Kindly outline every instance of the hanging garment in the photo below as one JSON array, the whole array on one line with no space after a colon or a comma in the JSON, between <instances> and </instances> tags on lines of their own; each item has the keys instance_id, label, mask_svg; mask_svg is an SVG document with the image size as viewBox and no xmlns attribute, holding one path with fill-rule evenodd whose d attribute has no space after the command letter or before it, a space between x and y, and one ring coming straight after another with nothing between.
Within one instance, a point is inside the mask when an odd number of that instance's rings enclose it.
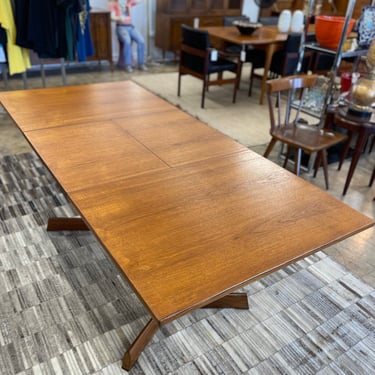
<instances>
[{"instance_id":1,"label":"hanging garment","mask_svg":"<svg viewBox=\"0 0 375 375\"><path fill-rule=\"evenodd\" d=\"M65 1L64 5L65 9L65 25L66 47L66 53L65 58L68 60L74 60L76 56L76 48L78 40L79 22L79 14L82 10L81 4L80 0L68 0L70 1Z\"/></svg>"},{"instance_id":2,"label":"hanging garment","mask_svg":"<svg viewBox=\"0 0 375 375\"><path fill-rule=\"evenodd\" d=\"M78 37L78 14L82 9L81 0L15 0L16 8L17 45L34 50L41 58L61 58L74 59L76 45Z\"/></svg>"},{"instance_id":3,"label":"hanging garment","mask_svg":"<svg viewBox=\"0 0 375 375\"><path fill-rule=\"evenodd\" d=\"M56 5L55 1L47 0L15 0L16 10L15 20L17 29L17 34L16 43L20 46L31 49L37 53L40 57L45 58L49 57L54 58L64 57L65 49L61 47L59 41L65 39L65 24L64 26L65 14L64 9L59 9ZM63 31L60 30L63 26ZM60 34L63 33L62 37Z\"/></svg>"},{"instance_id":4,"label":"hanging garment","mask_svg":"<svg viewBox=\"0 0 375 375\"><path fill-rule=\"evenodd\" d=\"M90 25L90 12L91 8L88 0L86 0L86 4L84 4L83 11L79 15L79 29L78 34L77 53L79 61L85 61L88 56L92 56L95 52L91 36Z\"/></svg>"},{"instance_id":5,"label":"hanging garment","mask_svg":"<svg viewBox=\"0 0 375 375\"><path fill-rule=\"evenodd\" d=\"M12 6L10 0L0 0L0 25L6 30L7 40L7 48L9 71L11 75L18 73L23 73L31 66L30 61L29 55L29 51L16 45L16 28Z\"/></svg>"},{"instance_id":6,"label":"hanging garment","mask_svg":"<svg viewBox=\"0 0 375 375\"><path fill-rule=\"evenodd\" d=\"M7 60L4 49L2 44L0 44L0 63L5 63Z\"/></svg>"},{"instance_id":7,"label":"hanging garment","mask_svg":"<svg viewBox=\"0 0 375 375\"><path fill-rule=\"evenodd\" d=\"M7 61L7 41L6 30L0 26L0 44L2 48L2 52L4 53L4 60L2 61L0 58L0 62L8 62Z\"/></svg>"}]
</instances>

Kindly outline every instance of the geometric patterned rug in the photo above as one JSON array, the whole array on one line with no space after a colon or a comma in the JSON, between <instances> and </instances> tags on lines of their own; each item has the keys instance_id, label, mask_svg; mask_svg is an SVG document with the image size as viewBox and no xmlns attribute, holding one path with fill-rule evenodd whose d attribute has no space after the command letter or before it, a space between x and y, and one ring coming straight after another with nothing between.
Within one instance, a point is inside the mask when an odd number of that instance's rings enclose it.
<instances>
[{"instance_id":1,"label":"geometric patterned rug","mask_svg":"<svg viewBox=\"0 0 375 375\"><path fill-rule=\"evenodd\" d=\"M47 217L75 215L74 210L52 177L33 153L8 156L0 160L0 375L17 374L127 374L120 366L124 352L149 319L148 313L93 235L87 232L45 232ZM320 252L242 288L248 293L250 310L214 309L198 310L162 327L153 338L129 373L134 374L252 374L321 374L375 374L375 291L325 254Z\"/></svg>"}]
</instances>

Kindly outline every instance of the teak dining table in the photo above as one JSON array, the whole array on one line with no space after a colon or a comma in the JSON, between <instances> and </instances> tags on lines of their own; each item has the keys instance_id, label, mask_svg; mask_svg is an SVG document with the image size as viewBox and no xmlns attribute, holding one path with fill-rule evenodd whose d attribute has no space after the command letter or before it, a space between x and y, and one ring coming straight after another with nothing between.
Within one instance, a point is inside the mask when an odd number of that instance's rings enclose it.
<instances>
[{"instance_id":1,"label":"teak dining table","mask_svg":"<svg viewBox=\"0 0 375 375\"><path fill-rule=\"evenodd\" d=\"M80 216L73 218L50 218L47 230L89 229L103 246L150 313L150 320L124 355L123 368L130 369L160 326L202 307L223 307L248 308L247 296L235 291L249 283L374 225L374 221L324 192L180 110L131 81L17 91L0 93L0 101L36 152L63 189Z\"/></svg>"},{"instance_id":2,"label":"teak dining table","mask_svg":"<svg viewBox=\"0 0 375 375\"><path fill-rule=\"evenodd\" d=\"M268 26L263 26L254 31L254 33L250 35L241 34L237 28L233 26L212 26L201 28L207 30L210 36L227 42L245 47L246 46L253 45L257 48L265 50L265 60L263 78L262 76L261 92L259 100L259 104L263 104L263 101L266 90L266 82L269 78L268 77L273 55L276 51L281 50L284 46L288 36L288 33L280 33L277 28L277 26L272 25Z\"/></svg>"}]
</instances>

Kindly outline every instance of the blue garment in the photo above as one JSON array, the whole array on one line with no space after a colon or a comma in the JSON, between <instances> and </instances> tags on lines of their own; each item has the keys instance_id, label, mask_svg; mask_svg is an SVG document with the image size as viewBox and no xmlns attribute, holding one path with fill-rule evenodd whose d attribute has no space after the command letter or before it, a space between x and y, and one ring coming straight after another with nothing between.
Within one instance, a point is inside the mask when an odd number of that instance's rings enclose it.
<instances>
[{"instance_id":1,"label":"blue garment","mask_svg":"<svg viewBox=\"0 0 375 375\"><path fill-rule=\"evenodd\" d=\"M91 36L90 27L90 12L91 6L90 8L89 0L86 0L83 11L79 15L79 27L78 34L77 51L78 61L85 61L88 56L94 55L94 48Z\"/></svg>"},{"instance_id":2,"label":"blue garment","mask_svg":"<svg viewBox=\"0 0 375 375\"><path fill-rule=\"evenodd\" d=\"M2 44L0 44L0 63L8 62L7 61L7 57L6 59L5 51Z\"/></svg>"},{"instance_id":3,"label":"blue garment","mask_svg":"<svg viewBox=\"0 0 375 375\"><path fill-rule=\"evenodd\" d=\"M144 65L145 61L145 42L143 37L141 33L132 25L117 25L116 30L117 35L119 40L124 43L124 56L125 66L132 66L132 41L136 42L137 46L137 53L138 65L140 66Z\"/></svg>"}]
</instances>

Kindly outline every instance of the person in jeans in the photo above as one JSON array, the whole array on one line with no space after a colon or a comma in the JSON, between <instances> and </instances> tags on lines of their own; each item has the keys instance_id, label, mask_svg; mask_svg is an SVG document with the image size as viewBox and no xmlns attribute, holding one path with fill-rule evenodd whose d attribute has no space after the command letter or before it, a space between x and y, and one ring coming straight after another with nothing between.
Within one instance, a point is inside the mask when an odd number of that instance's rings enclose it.
<instances>
[{"instance_id":1,"label":"person in jeans","mask_svg":"<svg viewBox=\"0 0 375 375\"><path fill-rule=\"evenodd\" d=\"M125 70L129 73L133 71L132 62L132 42L134 41L137 45L138 68L143 71L147 70L145 63L145 41L142 35L135 27L132 23L132 7L138 4L138 2L133 0L124 0L124 4L118 0L112 0L109 4L112 20L116 21L116 31L119 41L123 43L124 46L123 51L123 57L125 64Z\"/></svg>"}]
</instances>

